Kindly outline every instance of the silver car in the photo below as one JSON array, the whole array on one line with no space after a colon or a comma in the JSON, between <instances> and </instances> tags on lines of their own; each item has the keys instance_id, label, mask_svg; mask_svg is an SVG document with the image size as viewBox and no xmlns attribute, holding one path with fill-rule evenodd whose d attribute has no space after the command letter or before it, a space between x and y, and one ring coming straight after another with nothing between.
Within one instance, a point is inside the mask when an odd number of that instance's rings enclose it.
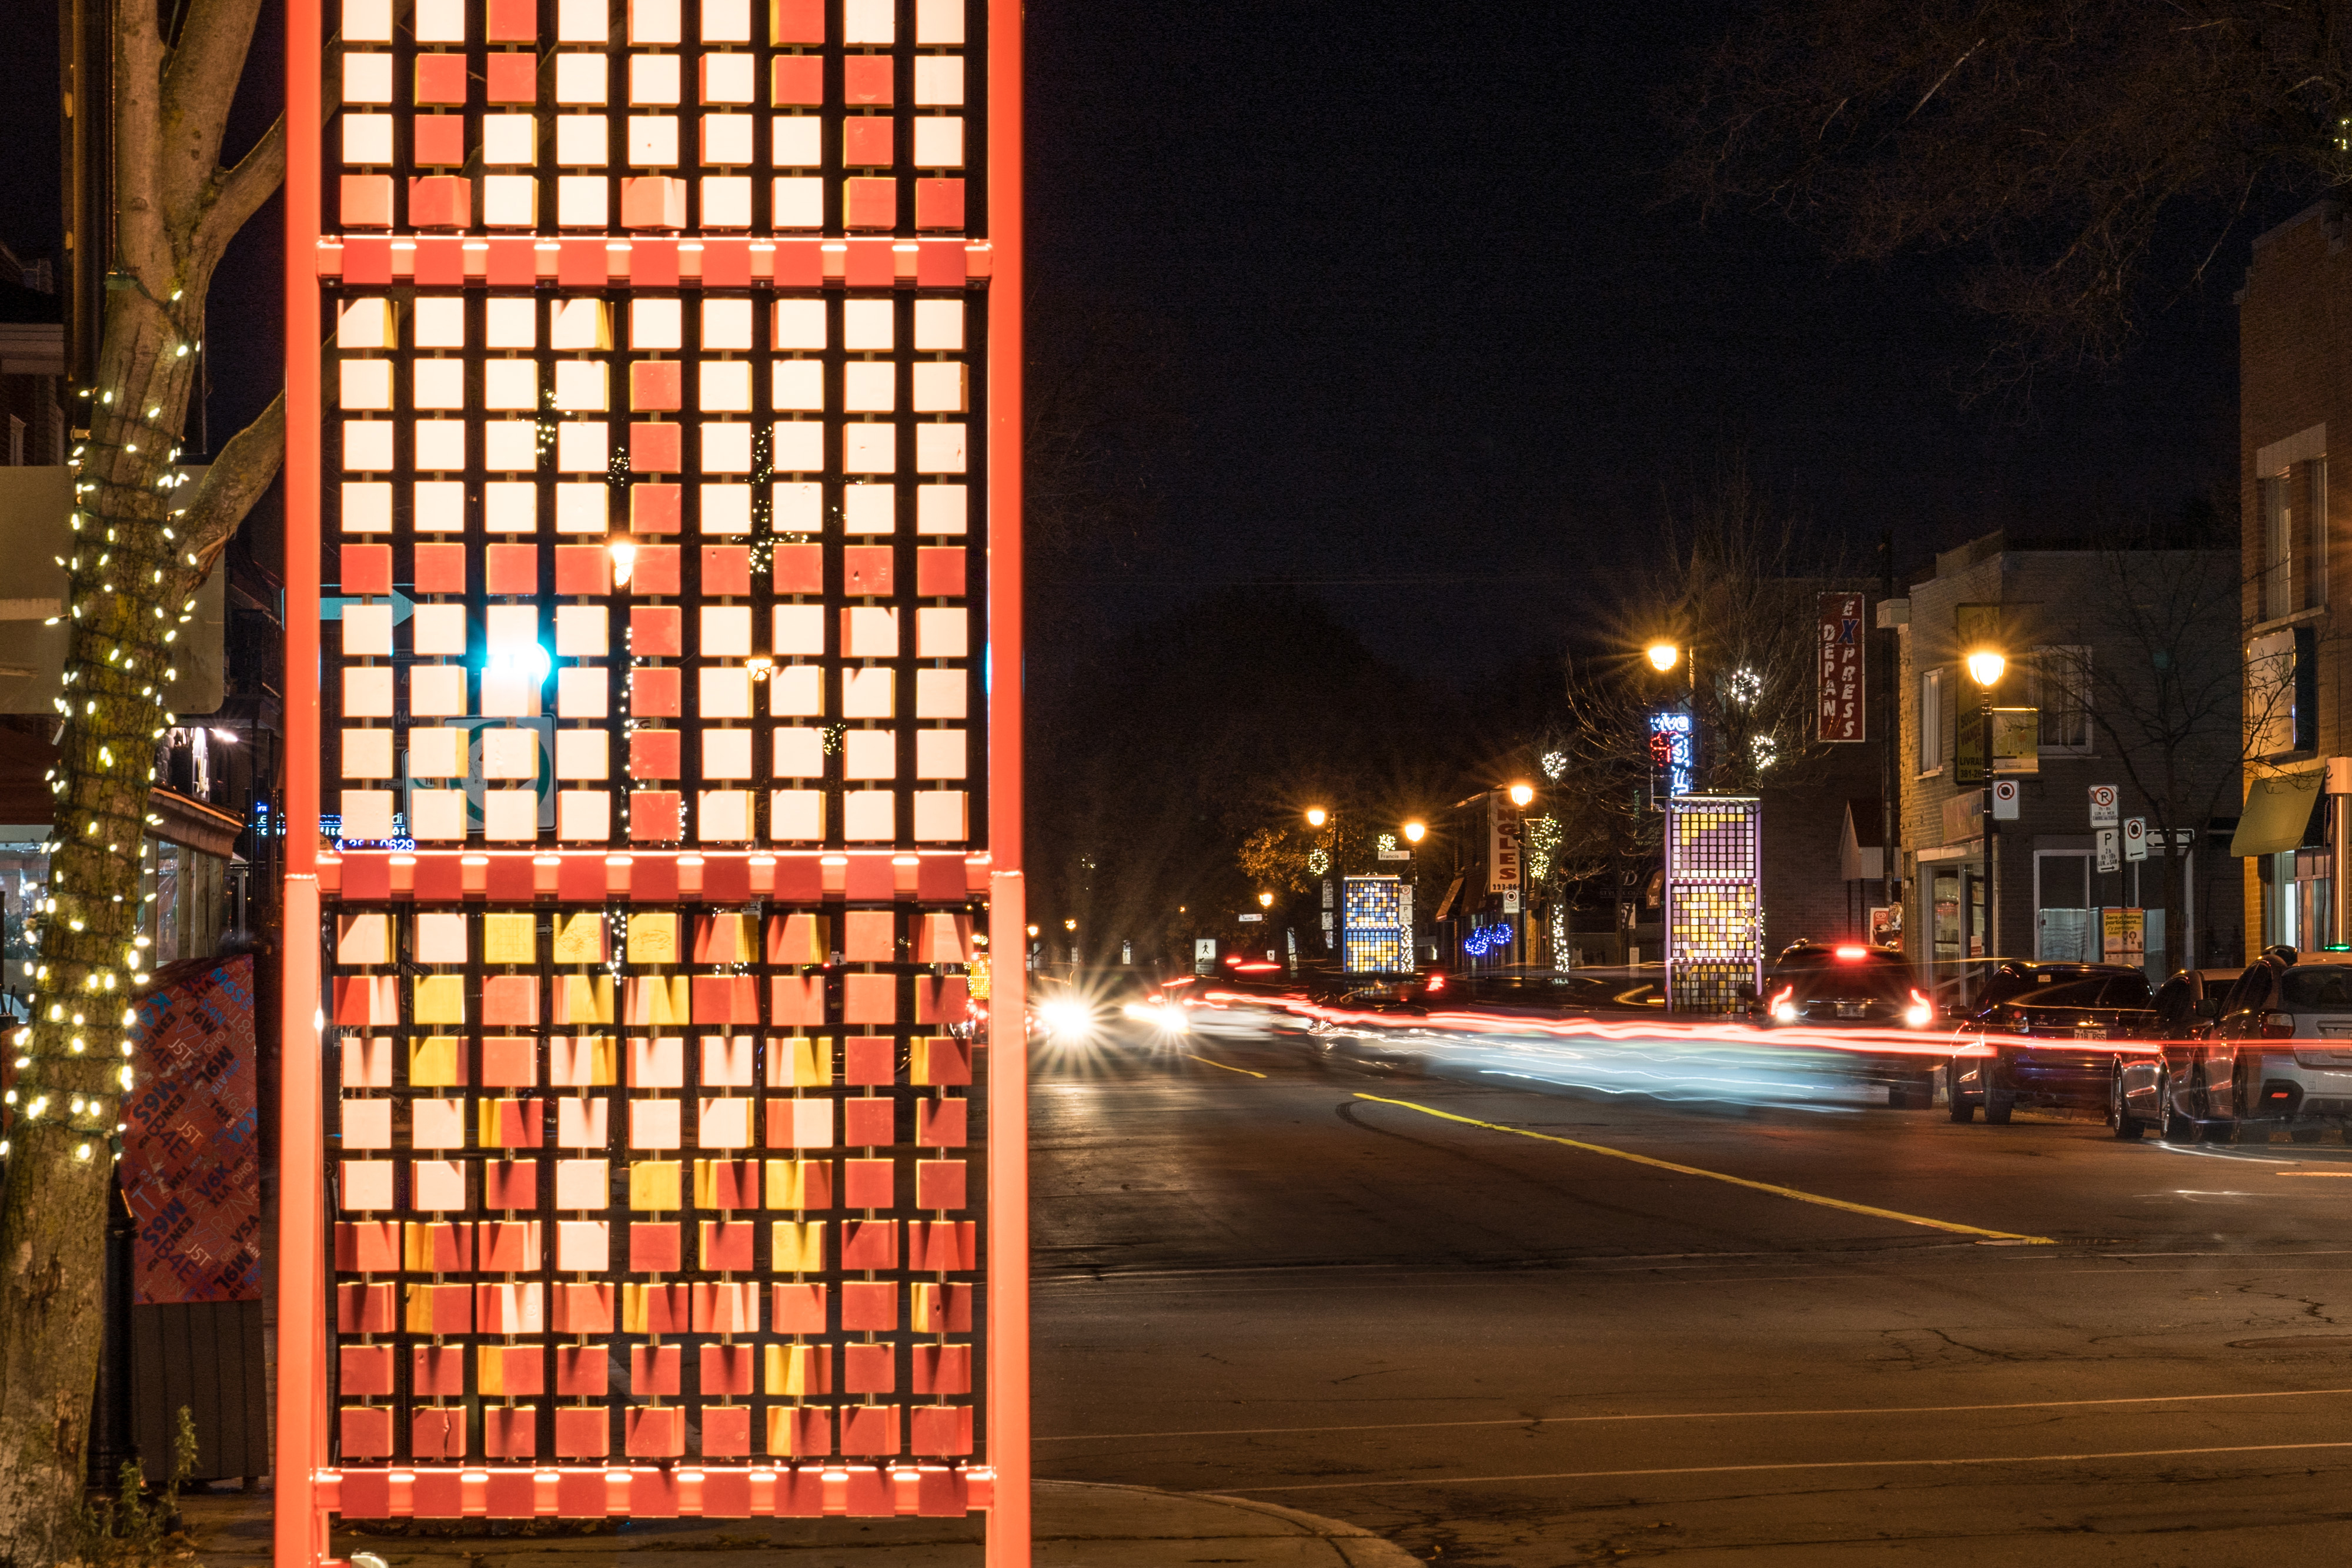
<instances>
[{"instance_id":1,"label":"silver car","mask_svg":"<svg viewBox=\"0 0 2352 1568\"><path fill-rule=\"evenodd\" d=\"M2286 1130L2296 1142L2315 1142L2331 1126L2352 1135L2352 952L2298 953L2291 947L2273 947L2245 969L2221 999L2190 1091L2189 1109L2211 1136Z\"/></svg>"}]
</instances>

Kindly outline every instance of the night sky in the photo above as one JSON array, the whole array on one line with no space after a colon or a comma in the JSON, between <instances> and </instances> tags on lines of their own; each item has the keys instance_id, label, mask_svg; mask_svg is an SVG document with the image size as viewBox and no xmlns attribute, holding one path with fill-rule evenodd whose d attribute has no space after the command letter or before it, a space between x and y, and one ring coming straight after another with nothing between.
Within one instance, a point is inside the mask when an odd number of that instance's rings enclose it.
<instances>
[{"instance_id":1,"label":"night sky","mask_svg":"<svg viewBox=\"0 0 2352 1568\"><path fill-rule=\"evenodd\" d=\"M2044 383L2029 411L1963 409L1952 385L1984 350L1983 328L1947 302L1936 263L1832 270L1807 236L1775 219L1717 219L1659 202L1658 173L1673 152L1659 103L1734 12L1719 0L1461 6L1308 3L1170 7L1044 0L1030 8L1031 272L1040 320L1111 319L1149 338L1151 417L1118 433L1118 461L1156 500L1148 549L1105 549L1039 565L1045 590L1092 597L1125 617L1173 610L1209 587L1269 581L1307 584L1383 655L1444 683L1560 641L1607 600L1609 569L1652 545L1664 490L1686 488L1734 450L1826 540L1848 539L1865 559L1883 528L1895 529L1902 565L1995 526L2051 537L2118 508L2171 514L2199 487L2231 483L2235 463L2233 307L2249 228L2207 289L2172 304L2111 381ZM249 234L215 289L212 423L215 443L275 391L277 245L268 227ZM57 252L54 94L0 94L0 235L33 253ZM247 81L247 135L277 93L273 5ZM19 57L52 68L54 7L13 7ZM1031 357L1049 365L1069 347L1041 338Z\"/></svg>"}]
</instances>

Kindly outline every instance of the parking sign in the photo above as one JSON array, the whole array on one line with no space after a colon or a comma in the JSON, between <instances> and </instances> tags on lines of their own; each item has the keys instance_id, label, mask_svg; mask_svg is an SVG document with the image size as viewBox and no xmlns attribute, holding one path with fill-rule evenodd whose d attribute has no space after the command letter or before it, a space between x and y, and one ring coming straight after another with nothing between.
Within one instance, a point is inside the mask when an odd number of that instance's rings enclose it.
<instances>
[{"instance_id":1,"label":"parking sign","mask_svg":"<svg viewBox=\"0 0 2352 1568\"><path fill-rule=\"evenodd\" d=\"M2118 842L2119 833L2117 829L2110 827L2097 830L2095 833L2096 853L2096 868L2101 873L2119 871L2120 860Z\"/></svg>"},{"instance_id":2,"label":"parking sign","mask_svg":"<svg viewBox=\"0 0 2352 1568\"><path fill-rule=\"evenodd\" d=\"M2095 829L2117 827L2119 821L2117 788L2111 785L2090 786L2089 794L2090 806L2089 825Z\"/></svg>"},{"instance_id":3,"label":"parking sign","mask_svg":"<svg viewBox=\"0 0 2352 1568\"><path fill-rule=\"evenodd\" d=\"M2130 862L2144 862L2147 857L2147 824L2144 818L2126 819L2122 824L2124 859Z\"/></svg>"}]
</instances>

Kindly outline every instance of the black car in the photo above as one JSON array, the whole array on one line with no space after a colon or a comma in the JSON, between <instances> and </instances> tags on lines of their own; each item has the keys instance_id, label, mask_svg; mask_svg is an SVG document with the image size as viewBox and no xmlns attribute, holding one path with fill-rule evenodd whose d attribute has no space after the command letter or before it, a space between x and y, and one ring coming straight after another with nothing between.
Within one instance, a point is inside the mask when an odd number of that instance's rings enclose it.
<instances>
[{"instance_id":1,"label":"black car","mask_svg":"<svg viewBox=\"0 0 2352 1568\"><path fill-rule=\"evenodd\" d=\"M1862 944L1800 941L1783 949L1749 1011L1759 1027L1926 1032L1936 1028L1936 1009L1899 948ZM1845 1063L1852 1076L1885 1086L1888 1104L1895 1108L1926 1108L1932 1104L1936 1067L1931 1058L1904 1051L1852 1051Z\"/></svg>"},{"instance_id":2,"label":"black car","mask_svg":"<svg viewBox=\"0 0 2352 1568\"><path fill-rule=\"evenodd\" d=\"M1989 977L1975 1009L1964 1019L1955 1043L1969 1051L1953 1057L1947 1067L1949 1116L1955 1122L1971 1122L1980 1107L1989 1124L2004 1124L2018 1104L2109 1110L2123 1054L2105 1042L2139 1040L2155 1020L2153 992L2143 971L2125 966L2072 964L2003 965Z\"/></svg>"}]
</instances>

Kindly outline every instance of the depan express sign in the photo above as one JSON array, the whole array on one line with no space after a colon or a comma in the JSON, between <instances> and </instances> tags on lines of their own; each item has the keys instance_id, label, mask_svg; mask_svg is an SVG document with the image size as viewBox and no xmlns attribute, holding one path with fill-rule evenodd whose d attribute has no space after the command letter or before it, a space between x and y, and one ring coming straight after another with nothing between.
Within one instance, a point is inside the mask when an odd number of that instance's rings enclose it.
<instances>
[{"instance_id":1,"label":"depan express sign","mask_svg":"<svg viewBox=\"0 0 2352 1568\"><path fill-rule=\"evenodd\" d=\"M1819 596L1819 631L1817 698L1820 740L1831 743L1862 742L1866 739L1865 665L1863 630L1865 597L1863 593L1825 593Z\"/></svg>"}]
</instances>

